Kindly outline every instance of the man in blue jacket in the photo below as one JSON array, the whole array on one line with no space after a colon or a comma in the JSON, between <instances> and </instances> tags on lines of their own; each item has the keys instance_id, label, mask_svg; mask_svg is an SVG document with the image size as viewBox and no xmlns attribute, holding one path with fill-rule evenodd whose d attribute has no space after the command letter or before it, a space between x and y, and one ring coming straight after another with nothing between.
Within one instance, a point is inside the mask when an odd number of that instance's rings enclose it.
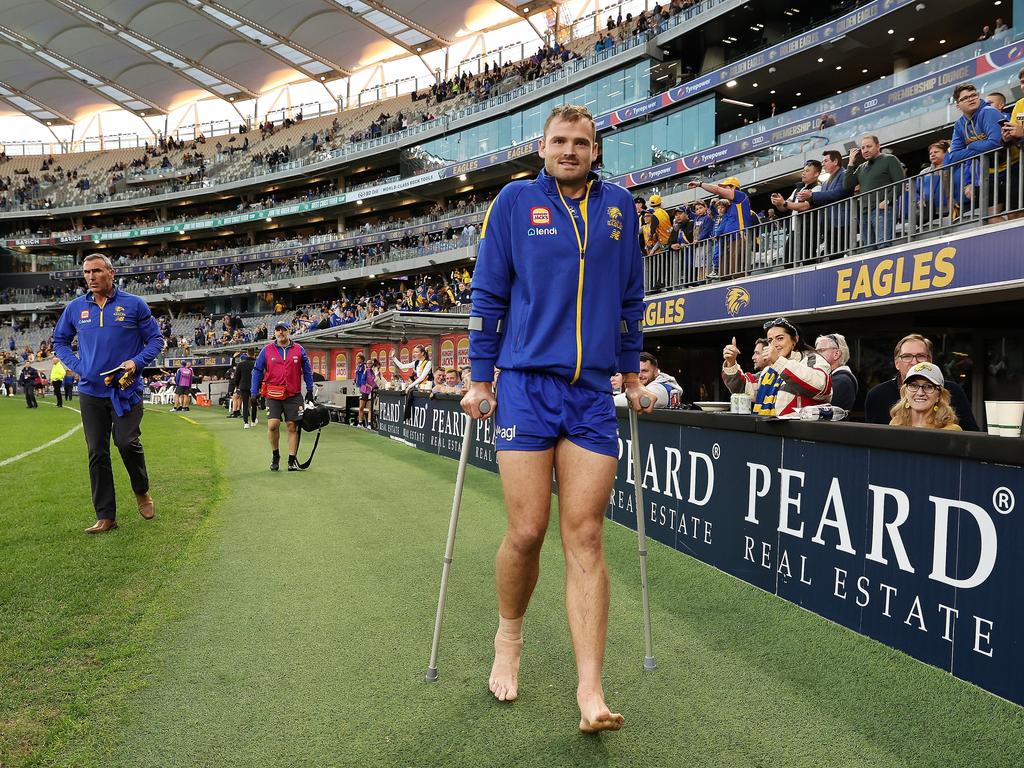
<instances>
[{"instance_id":1,"label":"man in blue jacket","mask_svg":"<svg viewBox=\"0 0 1024 768\"><path fill-rule=\"evenodd\" d=\"M831 149L824 151L822 159L822 171L830 176L822 185L819 191L804 190L797 192L797 200L801 202L810 202L812 208L823 208L851 197L854 190L845 188L845 170L842 166L842 155L836 150ZM849 204L831 206L828 212L823 212L824 217L820 224L824 250L823 255L827 258L838 258L844 256L848 245Z\"/></svg>"},{"instance_id":2,"label":"man in blue jacket","mask_svg":"<svg viewBox=\"0 0 1024 768\"><path fill-rule=\"evenodd\" d=\"M962 114L954 126L950 147L943 160L944 165L956 164L1002 147L1002 134L1001 125L1005 118L1002 112L984 101L974 85L970 83L956 85L953 94L954 101ZM989 214L1000 213L1005 197L1005 162L1000 168L1000 161L990 157L987 174L991 184L989 195L990 208ZM974 208L980 203L978 199L982 178L980 159L963 164L964 195L972 199Z\"/></svg>"},{"instance_id":3,"label":"man in blue jacket","mask_svg":"<svg viewBox=\"0 0 1024 768\"><path fill-rule=\"evenodd\" d=\"M618 452L617 423L609 376L621 371L631 407L640 411L639 354L642 347L643 277L633 200L625 189L601 182L591 170L597 151L594 120L585 107L567 105L555 108L545 123L540 152L545 168L535 180L511 182L499 194L485 214L473 282L469 356L473 383L463 401L464 411L479 420L481 402L488 401L495 419L496 446L509 523L496 562L499 621L489 688L499 701L517 699L523 618L538 577L540 552L550 513L550 480L553 468L558 479L560 526L566 565L566 604L578 672L577 702L581 713L579 728L587 733L620 728L624 718L607 707L601 681L609 602L609 583L602 547L602 523L616 473ZM492 387L496 367L502 372L496 394Z\"/></svg>"},{"instance_id":4,"label":"man in blue jacket","mask_svg":"<svg viewBox=\"0 0 1024 768\"><path fill-rule=\"evenodd\" d=\"M90 481L97 520L85 533L104 533L117 527L115 493L110 454L111 432L129 476L140 513L144 519L152 519L155 512L140 434L142 415L142 370L156 359L164 344L158 325L144 300L120 290L113 285L114 270L110 260L102 254L89 254L83 262L83 274L89 293L70 301L58 322L53 337L54 352L66 368L79 376L79 405L88 448ZM77 335L78 355L70 346Z\"/></svg>"}]
</instances>

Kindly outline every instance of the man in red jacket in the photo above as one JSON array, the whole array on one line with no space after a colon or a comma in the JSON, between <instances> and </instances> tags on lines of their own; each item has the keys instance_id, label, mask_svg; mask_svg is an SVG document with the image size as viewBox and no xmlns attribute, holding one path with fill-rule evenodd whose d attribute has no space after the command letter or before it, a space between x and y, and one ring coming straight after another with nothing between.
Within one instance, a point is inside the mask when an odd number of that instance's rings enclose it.
<instances>
[{"instance_id":1,"label":"man in red jacket","mask_svg":"<svg viewBox=\"0 0 1024 768\"><path fill-rule=\"evenodd\" d=\"M310 361L304 349L299 345L290 341L289 326L280 321L274 328L275 342L266 346L258 355L252 375L251 395L254 399L262 393L268 404L268 436L272 451L271 471L279 471L279 426L283 417L287 425L289 454L288 471L300 471L296 455L299 441L298 424L303 415L302 384L304 379L306 387L306 402L313 403L314 385Z\"/></svg>"}]
</instances>

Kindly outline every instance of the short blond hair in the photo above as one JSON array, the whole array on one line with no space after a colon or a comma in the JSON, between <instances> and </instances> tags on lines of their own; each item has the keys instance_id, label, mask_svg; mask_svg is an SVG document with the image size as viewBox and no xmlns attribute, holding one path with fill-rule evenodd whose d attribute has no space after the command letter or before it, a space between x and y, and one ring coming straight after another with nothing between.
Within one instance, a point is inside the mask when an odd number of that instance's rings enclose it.
<instances>
[{"instance_id":1,"label":"short blond hair","mask_svg":"<svg viewBox=\"0 0 1024 768\"><path fill-rule=\"evenodd\" d=\"M546 137L550 125L554 120L559 120L571 123L575 123L581 120L587 120L592 124L594 138L596 141L596 124L592 114L584 105L568 104L564 104L553 108L546 120L543 127L543 133Z\"/></svg>"}]
</instances>

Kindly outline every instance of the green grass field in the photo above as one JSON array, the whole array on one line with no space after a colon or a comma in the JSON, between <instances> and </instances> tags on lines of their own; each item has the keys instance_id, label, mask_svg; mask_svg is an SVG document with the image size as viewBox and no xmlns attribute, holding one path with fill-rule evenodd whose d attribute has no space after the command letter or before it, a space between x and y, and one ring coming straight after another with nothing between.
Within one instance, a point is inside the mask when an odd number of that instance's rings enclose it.
<instances>
[{"instance_id":1,"label":"green grass field","mask_svg":"<svg viewBox=\"0 0 1024 768\"><path fill-rule=\"evenodd\" d=\"M81 532L92 520L82 434L0 469L4 495L0 521L0 766L18 766L811 766L1018 766L1024 749L1024 710L653 543L650 561L657 672L644 673L636 536L614 525L606 529L613 595L605 679L609 702L628 718L622 732L587 738L577 733L572 660L562 602L562 559L555 521L527 622L520 701L499 706L485 690L494 628L493 555L503 527L499 478L472 468L468 474L439 662L440 682L424 683L455 464L365 433L334 426L325 431L313 468L304 474L269 473L264 423L249 432L219 411L191 410L191 423L163 410L147 414L142 428L159 510L151 523L136 515L124 470L115 470L123 503L118 531L95 538ZM66 432L76 414L0 400L0 457L10 456Z\"/></svg>"}]
</instances>

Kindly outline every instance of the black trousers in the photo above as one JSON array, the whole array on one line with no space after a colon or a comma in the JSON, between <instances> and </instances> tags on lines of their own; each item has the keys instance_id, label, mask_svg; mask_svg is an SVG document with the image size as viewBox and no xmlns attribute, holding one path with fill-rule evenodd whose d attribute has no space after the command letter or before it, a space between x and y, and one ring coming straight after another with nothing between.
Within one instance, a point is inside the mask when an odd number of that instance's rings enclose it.
<instances>
[{"instance_id":1,"label":"black trousers","mask_svg":"<svg viewBox=\"0 0 1024 768\"><path fill-rule=\"evenodd\" d=\"M53 383L53 389L55 394L56 402L57 407L62 407L62 391L63 387L62 383L58 381Z\"/></svg>"},{"instance_id":2,"label":"black trousers","mask_svg":"<svg viewBox=\"0 0 1024 768\"><path fill-rule=\"evenodd\" d=\"M64 398L69 401L73 400L73 383L69 383L65 382L63 386L64 386Z\"/></svg>"},{"instance_id":3,"label":"black trousers","mask_svg":"<svg viewBox=\"0 0 1024 768\"><path fill-rule=\"evenodd\" d=\"M80 394L79 403L88 451L92 497L97 519L116 519L115 489L111 463L110 440L112 434L116 445L128 474L134 492L140 495L149 491L149 482L143 447L140 441L140 427L143 414L143 403L139 403L122 417L117 417L110 399Z\"/></svg>"},{"instance_id":4,"label":"black trousers","mask_svg":"<svg viewBox=\"0 0 1024 768\"><path fill-rule=\"evenodd\" d=\"M35 391L35 385L30 381L24 388L24 392L26 403L28 408L38 407Z\"/></svg>"},{"instance_id":5,"label":"black trousers","mask_svg":"<svg viewBox=\"0 0 1024 768\"><path fill-rule=\"evenodd\" d=\"M244 388L239 388L238 393L241 400L241 413L244 423L254 423L256 417L258 412L258 398L252 398L250 391Z\"/></svg>"}]
</instances>

